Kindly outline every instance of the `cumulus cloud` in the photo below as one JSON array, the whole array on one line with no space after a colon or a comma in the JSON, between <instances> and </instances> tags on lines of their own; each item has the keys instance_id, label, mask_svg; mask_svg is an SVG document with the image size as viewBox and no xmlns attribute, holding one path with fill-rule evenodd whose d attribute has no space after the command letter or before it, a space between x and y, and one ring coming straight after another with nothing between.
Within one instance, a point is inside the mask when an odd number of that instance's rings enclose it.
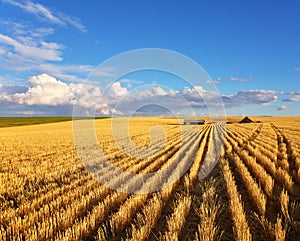
<instances>
[{"instance_id":1,"label":"cumulus cloud","mask_svg":"<svg viewBox=\"0 0 300 241\"><path fill-rule=\"evenodd\" d=\"M58 80L55 78L46 74L42 74L37 76L34 76L28 79L30 86L25 93L18 93L13 96L15 101L20 104L33 105L49 105L54 106L67 104L71 104L74 97L73 93L71 91L71 86Z\"/></svg>"},{"instance_id":2,"label":"cumulus cloud","mask_svg":"<svg viewBox=\"0 0 300 241\"><path fill-rule=\"evenodd\" d=\"M286 105L282 105L278 107L277 110L278 111L283 111L288 109L288 107Z\"/></svg>"},{"instance_id":3,"label":"cumulus cloud","mask_svg":"<svg viewBox=\"0 0 300 241\"><path fill-rule=\"evenodd\" d=\"M189 106L200 107L206 107L202 96L204 95L208 98L216 95L205 90L200 86L196 86L192 88L185 88L180 91L167 90L159 86L154 86L147 89L139 89L135 92L129 92L127 88L122 86L120 82L115 82L110 85L103 95L101 90L98 86L70 83L66 83L47 74L40 74L42 75L33 76L28 79L29 87L25 90L21 90L4 94L6 100L19 105L40 107L43 106L53 106L55 107L77 105L82 107L96 110L100 114L109 115L114 114L119 115L131 113L141 106L151 103L157 103L172 107L173 112ZM0 90L4 88L2 85Z\"/></svg>"},{"instance_id":4,"label":"cumulus cloud","mask_svg":"<svg viewBox=\"0 0 300 241\"><path fill-rule=\"evenodd\" d=\"M112 96L121 96L126 95L128 91L127 90L125 87L122 87L120 82L113 82L109 87L107 90L107 95Z\"/></svg>"},{"instance_id":5,"label":"cumulus cloud","mask_svg":"<svg viewBox=\"0 0 300 241\"><path fill-rule=\"evenodd\" d=\"M52 76L45 74L40 74L42 75L33 76L28 79L28 82L30 86L25 92L12 94L10 97L11 101L23 105L35 105L58 106L79 104L85 107L95 107L101 94L101 90L95 86L79 84L68 84L57 79Z\"/></svg>"},{"instance_id":6,"label":"cumulus cloud","mask_svg":"<svg viewBox=\"0 0 300 241\"><path fill-rule=\"evenodd\" d=\"M18 86L14 85L10 86L6 86L2 84L0 84L0 102L3 101L7 101L5 102L11 101L11 96L17 93L21 93L26 91L28 89L24 86Z\"/></svg>"},{"instance_id":7,"label":"cumulus cloud","mask_svg":"<svg viewBox=\"0 0 300 241\"><path fill-rule=\"evenodd\" d=\"M207 105L217 107L219 103L217 98L218 94L216 92L212 92L204 90L201 86L196 86L192 88L186 87L179 91L165 89L161 86L144 86L148 88L141 90L130 92L121 99L116 102L117 106L117 110L121 110L123 112L121 113L147 115L150 113L153 115L160 115L164 113L190 113L191 108L197 109L202 108L206 109Z\"/></svg>"},{"instance_id":8,"label":"cumulus cloud","mask_svg":"<svg viewBox=\"0 0 300 241\"><path fill-rule=\"evenodd\" d=\"M21 93L26 91L27 89L27 87L23 86L13 85L9 86L1 84L0 85L0 94L11 95L17 93Z\"/></svg>"},{"instance_id":9,"label":"cumulus cloud","mask_svg":"<svg viewBox=\"0 0 300 241\"><path fill-rule=\"evenodd\" d=\"M26 106L30 106L37 109L24 110L27 111L38 113L39 110L45 107L54 107L60 113L69 114L70 116L72 110L69 107L76 105L98 113L99 114L107 115L116 114L120 115L123 113L115 109L113 105L114 99L126 94L128 89L122 87L119 82L116 82L111 85L109 91L109 99L102 97L101 89L97 86L79 83L78 84L70 83L69 84L57 79L54 77L47 74L41 74L39 75L30 77L28 80L29 87L13 86L8 86L0 85L0 102L4 101L10 104ZM107 104L109 100L111 104Z\"/></svg>"},{"instance_id":10,"label":"cumulus cloud","mask_svg":"<svg viewBox=\"0 0 300 241\"><path fill-rule=\"evenodd\" d=\"M287 93L289 97L284 99L283 100L283 101L288 102L300 102L300 91L296 92L291 92Z\"/></svg>"},{"instance_id":11,"label":"cumulus cloud","mask_svg":"<svg viewBox=\"0 0 300 241\"><path fill-rule=\"evenodd\" d=\"M67 83L47 74L40 74L42 75L33 76L28 79L29 87L21 87L0 85L0 101L25 106L37 107L34 109L24 110L27 111L40 111L45 106L51 106L60 111L67 110L71 113L71 106L76 105L90 110L102 115L128 115L136 113L143 114L148 114L157 115L162 114L163 108L175 113L183 113L191 109L205 111L209 108L223 108L223 103L226 108L251 104L262 105L270 104L279 100L278 96L289 94L295 98L300 96L300 92L288 93L279 91L267 90L245 90L229 95L221 95L214 91L209 91L200 86L195 86L191 88L186 87L180 90L173 90L157 85L149 85L129 91L120 81L112 83L104 92L97 86L78 83ZM286 110L287 106L284 105L277 108L277 110ZM146 108L141 108L144 106L151 106Z\"/></svg>"},{"instance_id":12,"label":"cumulus cloud","mask_svg":"<svg viewBox=\"0 0 300 241\"><path fill-rule=\"evenodd\" d=\"M270 104L277 101L278 99L277 93L278 94L284 94L281 92L270 90L242 90L244 91L240 91L232 95L228 96L233 102L233 103L246 104L262 104L267 105L265 104Z\"/></svg>"},{"instance_id":13,"label":"cumulus cloud","mask_svg":"<svg viewBox=\"0 0 300 241\"><path fill-rule=\"evenodd\" d=\"M160 96L164 96L168 94L165 90L160 87L153 87L152 89L152 93L155 95Z\"/></svg>"}]
</instances>

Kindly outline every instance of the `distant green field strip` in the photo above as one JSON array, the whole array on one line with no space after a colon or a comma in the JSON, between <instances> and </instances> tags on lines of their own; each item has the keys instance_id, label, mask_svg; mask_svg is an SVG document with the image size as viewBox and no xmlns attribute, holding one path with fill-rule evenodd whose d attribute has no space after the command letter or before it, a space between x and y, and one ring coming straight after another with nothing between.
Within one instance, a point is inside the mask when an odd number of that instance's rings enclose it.
<instances>
[{"instance_id":1,"label":"distant green field strip","mask_svg":"<svg viewBox=\"0 0 300 241\"><path fill-rule=\"evenodd\" d=\"M0 128L3 127L9 127L18 126L31 125L48 123L61 122L67 121L71 121L72 119L72 117L0 117ZM95 117L95 119L101 119L108 118L110 117Z\"/></svg>"}]
</instances>

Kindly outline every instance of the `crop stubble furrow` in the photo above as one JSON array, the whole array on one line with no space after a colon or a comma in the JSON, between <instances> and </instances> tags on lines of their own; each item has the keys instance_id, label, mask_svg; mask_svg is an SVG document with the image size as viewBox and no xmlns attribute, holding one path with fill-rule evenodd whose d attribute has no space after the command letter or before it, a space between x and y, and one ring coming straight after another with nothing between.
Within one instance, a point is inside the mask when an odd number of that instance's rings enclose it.
<instances>
[{"instance_id":1,"label":"crop stubble furrow","mask_svg":"<svg viewBox=\"0 0 300 241\"><path fill-rule=\"evenodd\" d=\"M176 201L176 195L184 195L181 193L188 192L189 193L196 180L199 168L204 157L204 149L206 148L206 144L203 142L201 140L207 140L209 134L212 127L209 127L202 131L200 136L200 148L196 155L195 160L193 164L190 169L190 172L188 173L178 181L176 182L176 186L172 186L172 192L168 192L167 198L165 199L163 208L162 209L160 217L157 221L156 225L152 228L151 233L147 240L154 240L160 237L165 238L162 232L167 232L168 228L168 220L171 216L173 212L174 204ZM188 181L189 185L183 185Z\"/></svg>"},{"instance_id":2,"label":"crop stubble furrow","mask_svg":"<svg viewBox=\"0 0 300 241\"><path fill-rule=\"evenodd\" d=\"M147 200L147 195L143 196L133 195L135 196L129 196L127 195L123 197L128 200L116 209L119 210L115 213L110 215L110 218L114 220L114 222L108 221L107 226L100 229L109 230L110 235L110 239L112 238L116 238L120 237L122 230L128 225L131 218L142 206ZM94 214L93 209L89 216L93 217L87 217L83 219L84 220L77 223L78 224L68 229L71 231L66 231L67 236L74 232L70 230L80 230L76 233L82 238L85 239L91 237L95 232L96 228L104 219L104 217L109 213L102 214L100 219L97 218L98 213ZM190 140L185 143L183 152L192 145L196 147L195 140L199 137L196 136L192 138L187 138ZM129 182L129 186L137 188L144 183L138 183L132 179ZM81 226L83 222L87 222L86 226L90 227L88 231L84 230L83 234L81 234L82 230L83 230ZM169 162L168 166L174 165L174 169L176 166L173 164L177 162L173 162L171 157L164 165ZM97 223L94 225L90 225L91 220L97 220ZM117 205L122 203L126 200L122 199ZM133 199L138 201L134 201L137 205L134 208ZM133 207L128 211L127 207ZM127 217L124 221L123 217ZM172 175L175 173L173 171ZM148 172L144 171L146 173Z\"/></svg>"},{"instance_id":3,"label":"crop stubble furrow","mask_svg":"<svg viewBox=\"0 0 300 241\"><path fill-rule=\"evenodd\" d=\"M61 186L59 186L55 189L52 188L52 192L50 192L46 191L44 195L40 196L41 195L40 191L37 195L39 195L39 196L38 200L33 200L36 201L34 206L31 204L33 204L31 199L26 203L23 202L20 208L22 209L18 209L16 210L20 213L24 213L24 208L25 206L28 212L28 203L32 205L31 210L39 211L37 209L37 208L41 208L40 205L48 202L47 200L55 199L57 196L62 194L63 193L66 195L68 191L72 190L73 193L74 191L74 187L75 189L78 184L80 188L83 184L89 186L89 183L85 184L86 180L91 179L91 176L86 176L87 172L83 172L85 173L80 173L81 179L75 179L75 182L70 181L70 183L67 183ZM104 169L104 173L107 174L109 173L109 170ZM74 175L79 171L82 171L81 167L80 169L75 170L78 171L73 174L71 175ZM16 214L15 212L13 216L17 215ZM131 166L127 166L128 169ZM11 210L15 210L17 209L13 209ZM8 215L11 216L13 215Z\"/></svg>"},{"instance_id":4,"label":"crop stubble furrow","mask_svg":"<svg viewBox=\"0 0 300 241\"><path fill-rule=\"evenodd\" d=\"M300 172L300 164L298 159L297 161L297 155L294 150L292 143L280 129L273 124L272 123L272 127L276 133L278 145L279 146L277 155L279 164L282 168L289 172L293 179L296 183L300 184L299 174ZM297 192L297 195L300 195L299 189L294 191Z\"/></svg>"},{"instance_id":5,"label":"crop stubble furrow","mask_svg":"<svg viewBox=\"0 0 300 241\"><path fill-rule=\"evenodd\" d=\"M215 178L220 178L218 164L216 162L216 166L208 177L204 179L194 178L193 184L193 188L191 189L192 199L192 203L191 208L186 218L185 224L179 236L179 240L183 240L188 238L188 240L204 240L204 236L210 240L217 240L221 235L221 224L217 219L224 214L221 211L221 199L217 190L215 190L219 187ZM201 166L201 168L208 149L210 145L214 145L214 140L221 130L218 126L218 131L211 131L206 133L205 138L201 143L198 154L199 158L197 172ZM216 136L211 139L212 135ZM223 199L222 202L226 202ZM225 222L221 223L225 224ZM191 177L191 171L190 174Z\"/></svg>"},{"instance_id":6,"label":"crop stubble furrow","mask_svg":"<svg viewBox=\"0 0 300 241\"><path fill-rule=\"evenodd\" d=\"M73 201L74 201L74 200L73 199Z\"/></svg>"},{"instance_id":7,"label":"crop stubble furrow","mask_svg":"<svg viewBox=\"0 0 300 241\"><path fill-rule=\"evenodd\" d=\"M278 232L278 237L277 235L275 240L284 240L285 234L295 238L295 234L299 229L299 225L298 221L291 221L292 219L287 211L282 213L282 194L285 189L285 181L283 178L281 189L275 189L276 191L272 196L268 195L269 196L268 201L266 206L268 207L266 213L268 214L265 216L256 214L254 222L256 219L261 223L260 228L264 230L264 234L267 239L271 240L275 239L275 235L274 232ZM252 154L252 158L258 156L258 153L249 147L254 146L258 148L261 152L265 154L262 150L264 150L260 147L264 145L257 146L253 145L253 142L250 142L247 149ZM268 133L270 138L266 138L274 143L277 140L272 136L272 132L269 125L265 125L265 130L269 129ZM244 162L248 162L247 166L255 164L255 158L251 161L249 160L250 156L246 155L244 150L244 156ZM286 221L283 220L287 220L293 228L293 233L289 235L287 231ZM292 208L286 204L283 206L286 206L285 210L291 210L289 209L295 210L295 204L294 202ZM276 188L281 183L278 177L276 183ZM262 131L260 136L264 135L266 131ZM246 175L241 175L241 178L245 178ZM281 215L284 215L285 219L282 219ZM254 142L256 141L262 138L257 138ZM277 227L278 231L274 231ZM265 142L265 145L270 144ZM284 195L288 197L287 193ZM277 139L281 138L277 136ZM282 224L283 221L286 224ZM263 236L259 237L263 239ZM292 213L295 214L294 210ZM264 180L263 178L259 180ZM244 204L247 206L247 203ZM276 168L272 169L275 170Z\"/></svg>"},{"instance_id":8,"label":"crop stubble furrow","mask_svg":"<svg viewBox=\"0 0 300 241\"><path fill-rule=\"evenodd\" d=\"M232 151L232 149L237 156L242 159L243 163L245 163L247 167L255 178L263 187L268 197L272 197L274 182L273 178L270 176L260 164L256 162L256 159L250 155L249 154L245 149L241 149L235 146L234 147L235 140L228 135L227 134L227 139L230 146L230 147L226 149L230 151L226 154L231 155Z\"/></svg>"},{"instance_id":9,"label":"crop stubble furrow","mask_svg":"<svg viewBox=\"0 0 300 241\"><path fill-rule=\"evenodd\" d=\"M221 159L221 165L222 171L224 178L228 197L229 201L229 208L231 212L231 215L233 222L234 235L237 240L252 240L252 236L245 212L243 203L242 202L241 194L238 192L236 182L229 166L229 161L225 159Z\"/></svg>"},{"instance_id":10,"label":"crop stubble furrow","mask_svg":"<svg viewBox=\"0 0 300 241\"><path fill-rule=\"evenodd\" d=\"M273 177L276 182L275 184L282 185L286 187L289 191L291 193L293 193L294 189L294 183L291 176L289 175L288 171L283 168L279 166L277 162L276 163L272 162L270 158L266 157L260 150L262 147L257 145L257 149L253 148L252 142L251 142L247 145L243 146L244 149L248 151L250 155L252 155L261 166L263 166L266 171ZM267 126L268 128L268 124L266 124Z\"/></svg>"},{"instance_id":11,"label":"crop stubble furrow","mask_svg":"<svg viewBox=\"0 0 300 241\"><path fill-rule=\"evenodd\" d=\"M261 240L261 235L262 231L260 226L256 225L251 212L255 210L260 216L264 216L266 211L267 198L256 180L249 171L247 166L244 164L248 157L241 158L241 153L246 151L242 149L244 149L251 141L255 140L250 137L257 137L259 133L255 131L255 134L250 136L249 141L244 140L242 147L230 145L236 140L231 137L235 135L232 135L229 130L227 137L230 146L226 148L225 155L232 174L235 181L237 190L240 196L240 199L243 204L244 208L244 214L246 218L253 240ZM257 168L257 166L253 164L252 168ZM238 139L238 134L234 136ZM231 213L235 216L237 214ZM234 150L234 153L231 151Z\"/></svg>"},{"instance_id":12,"label":"crop stubble furrow","mask_svg":"<svg viewBox=\"0 0 300 241\"><path fill-rule=\"evenodd\" d=\"M129 173L120 175L110 166L99 166L95 173L116 186L133 189L147 186L136 178L130 179L130 173L152 173L169 166L168 180L179 180L159 192L142 195L118 193L102 186L88 174L76 156L76 152L71 142L71 132L63 129L43 132L38 128L28 127L10 131L11 135L4 128L0 135L0 160L2 164L0 168L0 197L1 201L0 226L0 240L132 240L203 240L204 233L210 233L213 240L223 240L241 239L295 240L300 235L300 206L298 194L300 171L299 124L295 122L288 124L282 122L270 124L233 124L227 126L227 134L222 152L221 163L214 168L209 176L226 185L207 184L207 179L201 180L197 178L198 173L204 166L203 161L207 151L211 151L211 143L219 143L220 136L214 135L214 125L204 125L199 132L183 125L184 131L181 135L176 125L165 125L168 134L167 138L158 138L151 142L147 134L147 129L134 124L135 128L130 134L130 138L141 148L148 147L146 156L142 150L136 151L131 145L129 152L146 157L141 159L128 156L115 145L107 128L97 135L106 137L99 138L99 146L103 148L108 160L115 166ZM219 200L223 207L219 208L218 203L206 201L206 194L211 199ZM188 170L182 177L182 171L190 164L189 159L196 159ZM96 168L102 162L96 161L89 163ZM152 181L157 184L160 180L152 176ZM219 212L218 220L211 214ZM150 120L147 125L159 122ZM205 212L210 209L210 216ZM124 144L128 137L124 137ZM7 156L8 151L12 156ZM67 138L61 139L62 135Z\"/></svg>"},{"instance_id":13,"label":"crop stubble furrow","mask_svg":"<svg viewBox=\"0 0 300 241\"><path fill-rule=\"evenodd\" d=\"M166 192L167 195L162 195L164 191L169 189L169 187L164 190L160 192L159 196L154 196L152 202L148 205L156 204L156 209L152 209L147 206L143 207L143 212L138 214L135 222L134 223L138 224L131 227L127 229L126 233L128 234L127 240L145 240L151 234L151 230L153 229L156 222L148 218L154 216L153 218L157 221L160 216L165 203L173 192L172 190L175 188L175 185L171 185L171 190ZM199 139L200 141L200 147L198 153L192 166L189 175L186 174L184 178L186 183L188 182L187 186L188 185L192 185L194 179L196 178L195 173L199 168L199 164L201 163L203 155L203 149L206 144L206 139L209 132L205 130L201 132ZM161 196L162 198L157 198ZM160 199L163 201L158 200Z\"/></svg>"}]
</instances>

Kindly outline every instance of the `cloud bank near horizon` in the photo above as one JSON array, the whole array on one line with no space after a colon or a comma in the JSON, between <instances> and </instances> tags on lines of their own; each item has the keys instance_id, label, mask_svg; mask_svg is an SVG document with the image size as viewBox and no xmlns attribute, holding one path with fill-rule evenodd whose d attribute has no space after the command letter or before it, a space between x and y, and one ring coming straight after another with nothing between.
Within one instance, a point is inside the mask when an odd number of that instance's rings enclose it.
<instances>
[{"instance_id":1,"label":"cloud bank near horizon","mask_svg":"<svg viewBox=\"0 0 300 241\"><path fill-rule=\"evenodd\" d=\"M123 81L121 80L112 83L105 91L96 85L79 83L67 83L47 74L40 74L27 79L29 87L15 85L15 86L0 85L0 106L6 106L7 110L14 109L20 114L58 114L71 115L73 106L77 105L95 113L97 115L149 115L149 110L140 107L151 105L150 115L162 115L162 107L167 107L172 108L171 111L177 115L182 115L189 114L188 111L190 107L197 113L206 113L207 109L207 100L209 105L218 107L220 103L216 101L220 97L226 109L234 107L248 105L270 105L281 100L284 102L300 102L300 92L286 92L270 90L244 90L228 95L219 95L218 92L205 90L202 86L185 87L180 90L169 90L156 84L145 89L141 88L131 90L126 87L128 80ZM277 106L273 108L281 112L288 109L285 105Z\"/></svg>"}]
</instances>

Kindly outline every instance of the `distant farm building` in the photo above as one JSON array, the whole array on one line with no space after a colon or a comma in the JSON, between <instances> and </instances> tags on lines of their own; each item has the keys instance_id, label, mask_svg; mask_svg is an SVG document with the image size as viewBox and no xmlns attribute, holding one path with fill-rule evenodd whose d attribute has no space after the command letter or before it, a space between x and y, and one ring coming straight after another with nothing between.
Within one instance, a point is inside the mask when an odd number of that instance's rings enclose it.
<instances>
[{"instance_id":1,"label":"distant farm building","mask_svg":"<svg viewBox=\"0 0 300 241\"><path fill-rule=\"evenodd\" d=\"M250 118L246 116L246 117L239 122L240 123L253 123L253 122Z\"/></svg>"},{"instance_id":2,"label":"distant farm building","mask_svg":"<svg viewBox=\"0 0 300 241\"><path fill-rule=\"evenodd\" d=\"M184 126L186 124L197 125L201 125L205 124L205 120L184 120Z\"/></svg>"}]
</instances>

